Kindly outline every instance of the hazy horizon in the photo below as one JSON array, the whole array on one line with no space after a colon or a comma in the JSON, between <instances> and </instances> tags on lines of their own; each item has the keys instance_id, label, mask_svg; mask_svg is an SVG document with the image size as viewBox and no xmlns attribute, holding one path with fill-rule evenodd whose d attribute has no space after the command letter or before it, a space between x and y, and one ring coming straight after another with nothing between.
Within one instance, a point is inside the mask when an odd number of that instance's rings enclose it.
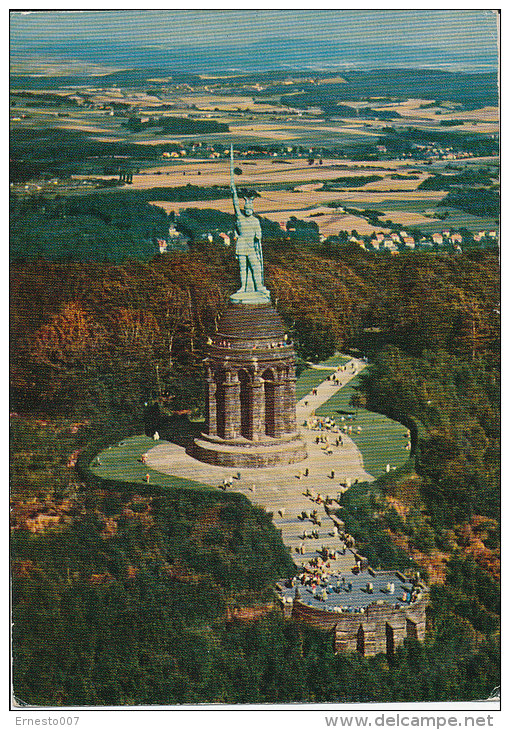
<instances>
[{"instance_id":1,"label":"hazy horizon","mask_svg":"<svg viewBox=\"0 0 510 730\"><path fill-rule=\"evenodd\" d=\"M67 11L11 11L11 61L26 67L33 63L88 64L115 68L154 67L199 73L232 71L243 72L288 69L349 71L379 68L414 68L472 72L494 71L498 70L498 26L496 13L490 10L138 10Z\"/></svg>"}]
</instances>

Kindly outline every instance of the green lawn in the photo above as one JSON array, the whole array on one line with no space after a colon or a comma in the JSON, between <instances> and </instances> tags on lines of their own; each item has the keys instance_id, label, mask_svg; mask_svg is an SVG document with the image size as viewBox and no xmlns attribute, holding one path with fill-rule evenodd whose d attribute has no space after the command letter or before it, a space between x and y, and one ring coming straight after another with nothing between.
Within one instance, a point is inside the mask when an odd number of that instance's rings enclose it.
<instances>
[{"instance_id":1,"label":"green lawn","mask_svg":"<svg viewBox=\"0 0 510 730\"><path fill-rule=\"evenodd\" d=\"M350 435L360 450L362 455L366 471L376 477L385 473L388 462L392 467L400 467L409 459L409 451L405 450L407 428L401 424L388 418L384 415L358 408L356 420L349 423L362 427L362 434L354 433ZM356 413L356 409L349 405L350 398L356 393L355 387L360 383L357 376L335 394L324 404L315 411L317 416L329 416L339 422L341 416L339 412ZM327 378L331 371L309 368L300 375L296 384L297 401L303 397ZM325 366L334 366L347 363L351 359L336 352L334 356L319 364Z\"/></svg>"},{"instance_id":2,"label":"green lawn","mask_svg":"<svg viewBox=\"0 0 510 730\"><path fill-rule=\"evenodd\" d=\"M141 455L158 444L165 443L162 439L157 443L150 437L142 435L122 439L120 443L107 448L98 455L101 466L91 466L90 471L100 477L134 483L146 483L145 478L146 474L150 474L150 483L161 486L176 487L191 489L204 489L211 490L210 486L155 471L138 461Z\"/></svg>"},{"instance_id":3,"label":"green lawn","mask_svg":"<svg viewBox=\"0 0 510 730\"><path fill-rule=\"evenodd\" d=\"M311 392L312 389L324 381L332 371L315 369L310 368L304 371L299 377L296 384L296 400L299 400Z\"/></svg>"},{"instance_id":4,"label":"green lawn","mask_svg":"<svg viewBox=\"0 0 510 730\"><path fill-rule=\"evenodd\" d=\"M310 392L315 387L325 380L332 371L325 369L308 368L301 373L297 380L296 387L296 399L299 400ZM334 367L345 364L350 361L350 357L335 353L336 354L318 365L328 367Z\"/></svg>"},{"instance_id":5,"label":"green lawn","mask_svg":"<svg viewBox=\"0 0 510 730\"><path fill-rule=\"evenodd\" d=\"M336 352L335 354L326 360L321 362L320 365L322 366L335 367L339 365L343 365L350 361L351 357Z\"/></svg>"},{"instance_id":6,"label":"green lawn","mask_svg":"<svg viewBox=\"0 0 510 730\"><path fill-rule=\"evenodd\" d=\"M405 450L407 428L398 422L391 420L384 415L358 408L356 420L348 422L356 426L361 426L362 434L353 433L349 434L360 450L363 458L365 470L376 477L384 473L388 463L393 467L400 467L409 459L409 451ZM357 376L342 388L324 404L315 411L317 416L329 416L339 422L342 411L355 414L357 410L348 403L355 392L355 387L359 382Z\"/></svg>"}]
</instances>

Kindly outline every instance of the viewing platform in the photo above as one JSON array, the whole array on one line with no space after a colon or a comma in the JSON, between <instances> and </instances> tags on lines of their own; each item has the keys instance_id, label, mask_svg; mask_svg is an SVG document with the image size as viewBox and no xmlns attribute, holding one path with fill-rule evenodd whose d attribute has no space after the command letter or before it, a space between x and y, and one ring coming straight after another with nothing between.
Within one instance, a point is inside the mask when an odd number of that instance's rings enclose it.
<instances>
[{"instance_id":1,"label":"viewing platform","mask_svg":"<svg viewBox=\"0 0 510 730\"><path fill-rule=\"evenodd\" d=\"M375 571L369 568L355 572L322 574L316 578L308 571L293 579L277 583L278 594L286 617L305 622L317 628L334 630L335 652L357 651L364 656L373 656L378 653L392 654L407 639L424 640L426 627L426 610L429 595L426 585L416 577L410 578L397 571Z\"/></svg>"}]
</instances>

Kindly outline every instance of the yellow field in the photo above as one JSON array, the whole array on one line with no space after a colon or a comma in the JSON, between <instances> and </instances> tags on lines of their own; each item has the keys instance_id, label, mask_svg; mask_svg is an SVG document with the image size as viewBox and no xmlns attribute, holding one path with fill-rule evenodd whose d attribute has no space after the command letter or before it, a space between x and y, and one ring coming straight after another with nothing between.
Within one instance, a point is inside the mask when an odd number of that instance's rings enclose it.
<instances>
[{"instance_id":1,"label":"yellow field","mask_svg":"<svg viewBox=\"0 0 510 730\"><path fill-rule=\"evenodd\" d=\"M389 176L382 179L366 184L363 189L365 191L382 191L386 192L403 191L407 192L415 190L420 183L421 182L430 176L426 174L420 174L419 179L397 180L392 179Z\"/></svg>"},{"instance_id":2,"label":"yellow field","mask_svg":"<svg viewBox=\"0 0 510 730\"><path fill-rule=\"evenodd\" d=\"M298 112L277 103L256 104L254 95L259 85L242 85L242 96L232 96L221 90L223 82L211 75L211 82L197 87L196 93L188 84L177 84L168 76L169 88L163 89L161 96L130 89L102 89L99 76L96 88L87 90L90 100L104 107L115 101L133 105L124 113L150 117L163 113L171 116L213 118L229 124L230 132L202 136L203 142L222 143L222 157L205 159L163 158L134 176L132 183L124 189L141 190L156 188L230 186L229 149L231 143L243 146L255 140L279 142L280 154L284 154L286 144L302 146L304 153L301 158L277 162L272 158L253 160L236 153L236 165L242 169L242 175L235 176L238 187L259 189L260 194L255 203L256 213L283 224L293 215L301 219L316 221L323 236L353 229L364 235L379 229L362 218L327 207L329 203L358 208L374 208L386 212L388 218L409 227L432 222L420 212L445 197L442 191L417 191L418 184L429 177L433 169L409 160L396 160L365 162L324 159L322 164L307 164L307 147L326 147L337 140L348 145L365 141L373 144L388 124L402 125L417 124L427 129L450 130L439 125L441 121L458 119L465 123L457 129L468 132L496 132L498 128L498 108L489 106L469 111L458 110L458 106L419 108L431 104L431 100L418 98L388 105L384 97L341 103L359 111L359 116L324 120L321 109ZM80 131L110 142L126 140L135 144L157 146L166 142L177 144L197 139L197 135L163 135L153 129L131 134L124 125L125 117L109 116L107 110L64 105L70 116L57 117L57 112L29 107L28 122L19 119L16 123L27 127L49 125L62 129ZM232 213L230 196L220 200L175 202L153 201L166 210L178 213L183 208L212 208ZM342 177L363 177L374 174L383 178L356 188L336 184L337 190L321 190L322 184ZM366 107L377 110L397 111L401 118L390 121L363 118ZM66 96L80 96L79 88L50 92ZM286 186L291 190L260 190L264 186L273 183ZM392 179L392 173L413 174L417 179ZM337 77L322 80L321 84L343 83L340 73ZM400 204L388 211L394 201L409 201L410 205ZM172 110L161 110L161 103L172 103ZM287 96L299 93L289 84ZM74 175L76 180L87 179L89 175ZM111 178L115 175L94 175L95 178ZM290 83L291 74L281 84ZM418 211L410 210L414 201Z\"/></svg>"},{"instance_id":3,"label":"yellow field","mask_svg":"<svg viewBox=\"0 0 510 730\"><path fill-rule=\"evenodd\" d=\"M56 128L88 132L101 133L111 133L112 129L103 128L90 124L83 124L80 120L67 119L64 121L59 120L58 124L55 125ZM123 141L123 138L116 138L115 141ZM105 139L102 136L101 139Z\"/></svg>"},{"instance_id":4,"label":"yellow field","mask_svg":"<svg viewBox=\"0 0 510 730\"><path fill-rule=\"evenodd\" d=\"M243 135L271 140L288 141L298 139L302 131L290 125L270 125L258 124L253 126L241 125L237 126L231 131L229 136L236 137Z\"/></svg>"},{"instance_id":5,"label":"yellow field","mask_svg":"<svg viewBox=\"0 0 510 730\"><path fill-rule=\"evenodd\" d=\"M308 165L304 159L290 160L280 163L274 163L269 160L242 160L236 160L236 165L243 169L243 175L236 177L236 184L241 187L256 187L265 183L277 182L284 184L298 183L304 180L310 181L311 189L308 185L299 187L299 193L314 190L323 182L344 176L361 177L373 174L386 175L403 167L408 173L408 162L400 161L362 163L363 167L354 162L339 163L334 160L324 160L322 165ZM218 160L204 161L182 158L170 161L162 161L160 165L145 170L143 174L134 175L132 189L144 189L163 186L176 187L190 183L202 186L220 185L228 186L230 182L229 160L225 157ZM419 180L395 180L385 179L368 184L363 190L384 191L390 189L394 191L412 191L428 174L422 173ZM351 195L358 190L349 191L341 195ZM326 194L331 198L339 195L331 192ZM72 176L77 179L82 179L87 176Z\"/></svg>"},{"instance_id":6,"label":"yellow field","mask_svg":"<svg viewBox=\"0 0 510 730\"><path fill-rule=\"evenodd\" d=\"M319 79L318 83L319 87L321 85L335 84L342 83L347 83L345 79L340 76L336 76L338 77L332 77L323 79Z\"/></svg>"},{"instance_id":7,"label":"yellow field","mask_svg":"<svg viewBox=\"0 0 510 730\"><path fill-rule=\"evenodd\" d=\"M432 173L417 162L411 163L407 160L360 162L324 159L322 165L309 165L305 157L276 163L270 158L260 160L236 159L236 165L242 168L243 174L235 177L238 188L257 188L261 196L255 200L255 213L280 223L286 223L292 215L302 220L315 221L324 237L342 231L355 229L362 235L385 229L380 226L374 227L364 219L350 214L340 214L338 210L326 207L328 203L334 202L348 207L373 208L385 212L386 217L407 227L429 224L434 220L417 211L386 209L385 203L404 200L423 204L423 209L431 207L445 195L445 191L417 190L417 186ZM230 181L228 154L229 145L226 139L222 158L210 160L188 159L184 157L164 160L139 174L134 175L132 184L125 188L139 190L161 187L181 187L189 184L200 187L220 186L228 188ZM167 211L177 213L186 208L212 208L228 213L233 213L230 195L218 200L174 202L155 200L151 202ZM344 177L363 177L373 174L379 175L383 178L359 188L344 188L338 183L339 190L326 191L320 189L324 182ZM261 185L275 183L292 186L292 190L262 190ZM416 179L390 179L393 173L416 176ZM288 133L289 125L282 125L282 132ZM270 125L261 125L264 134ZM74 178L84 180L87 176L82 175ZM484 161L471 158L474 163Z\"/></svg>"},{"instance_id":8,"label":"yellow field","mask_svg":"<svg viewBox=\"0 0 510 730\"><path fill-rule=\"evenodd\" d=\"M282 106L278 105L264 104L255 104L252 96L237 96L233 97L219 94L198 94L188 95L184 94L179 97L183 104L189 107L196 105L200 110L213 111L216 109L223 111L232 111L241 108L260 112L264 111L267 112L282 111Z\"/></svg>"},{"instance_id":9,"label":"yellow field","mask_svg":"<svg viewBox=\"0 0 510 730\"><path fill-rule=\"evenodd\" d=\"M286 223L292 215L304 221L314 221L318 224L320 233L326 236L331 235L336 235L343 230L357 230L361 235L370 234L376 231L385 231L390 230L380 226L374 227L364 219L350 214L342 214L335 210L319 205L310 210L306 205L302 208L298 205L292 207L289 200L270 200L264 196L256 199L256 214L269 218L278 223ZM232 201L229 197L221 200L188 202L184 203L161 201L150 201L155 205L164 209L167 213L174 212L178 214L180 210L190 207L200 209L213 208L225 213L233 213ZM317 213L324 213L320 217L313 216ZM286 207L284 209L280 208L280 204Z\"/></svg>"},{"instance_id":10,"label":"yellow field","mask_svg":"<svg viewBox=\"0 0 510 730\"><path fill-rule=\"evenodd\" d=\"M327 208L326 204L332 202L364 208L376 205L384 212L384 202L406 199L427 202L436 202L443 195L435 191L416 191L417 184L428 177L429 172L420 172L418 179L391 180L390 175L396 171L417 174L407 161L369 162L360 163L350 162L340 163L335 160L325 160L323 165L308 165L304 159L291 160L275 164L268 159L248 161L242 160L236 163L243 168L243 175L236 177L237 187L257 188L265 183L275 182L290 185L305 180L311 181L296 186L293 190L259 190L260 196L255 202L255 213L283 224L293 215L303 220L315 220L322 235L338 234L339 231L356 229L360 234L369 234L375 231L386 230L380 226L374 227L364 219L351 214L340 214L337 209ZM230 180L228 159L204 161L180 159L162 162L161 165L134 176L130 189L149 189L159 187L178 187L189 184L204 187L216 185L228 188ZM227 197L217 200L174 202L155 200L151 202L167 211L176 213L185 208L212 208L228 213L233 213L231 198ZM344 176L361 177L379 173L384 178L368 184L361 188L343 189L339 191L320 191L323 182ZM417 211L387 211L387 217L410 227L431 221ZM81 180L87 176L73 176Z\"/></svg>"},{"instance_id":11,"label":"yellow field","mask_svg":"<svg viewBox=\"0 0 510 730\"><path fill-rule=\"evenodd\" d=\"M419 99L408 99L407 101L379 107L372 105L374 109L398 112L402 117L419 121L427 121L433 125L428 128L433 129L444 130L439 121L460 120L465 123L457 128L465 132L497 133L499 128L499 112L497 108L489 106L473 110L461 110L454 108L447 111L445 107L436 106L429 108L420 109L420 105L433 102L429 100Z\"/></svg>"},{"instance_id":12,"label":"yellow field","mask_svg":"<svg viewBox=\"0 0 510 730\"><path fill-rule=\"evenodd\" d=\"M279 223L285 223L292 216L309 221L315 221L319 227L320 233L326 236L339 233L339 231L356 229L360 234L370 234L375 231L388 230L380 226L374 226L363 218L350 214L339 213L337 209L327 208L326 204L334 201L348 206L353 205L363 208L376 205L385 212L387 219L396 220L408 226L430 223L431 219L418 212L408 211L384 211L384 202L402 199L402 191L391 192L363 190L350 190L342 193L317 190L317 184L302 185L295 191L261 191L255 202L255 213ZM172 202L155 200L151 202L169 212L177 213L186 208L213 208L226 213L233 213L231 197L226 197L218 200L206 201ZM406 199L427 202L435 202L442 195L436 191L406 191L405 195ZM160 185L164 184L161 176L157 176Z\"/></svg>"},{"instance_id":13,"label":"yellow field","mask_svg":"<svg viewBox=\"0 0 510 730\"><path fill-rule=\"evenodd\" d=\"M368 191L364 192L358 190L356 191L341 192L341 198L347 203L351 202L366 205L369 203L376 204L384 203L384 201L397 200L402 200L402 191L390 192L375 192ZM429 201L436 200L444 195L442 192L423 190L421 191L406 191L405 199L411 201Z\"/></svg>"}]
</instances>

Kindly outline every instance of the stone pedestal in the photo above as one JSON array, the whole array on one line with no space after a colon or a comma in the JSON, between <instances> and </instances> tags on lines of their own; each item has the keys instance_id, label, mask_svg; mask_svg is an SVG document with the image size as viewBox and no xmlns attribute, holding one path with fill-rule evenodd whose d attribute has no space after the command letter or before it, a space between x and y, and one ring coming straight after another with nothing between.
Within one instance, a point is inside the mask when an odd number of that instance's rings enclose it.
<instances>
[{"instance_id":1,"label":"stone pedestal","mask_svg":"<svg viewBox=\"0 0 510 730\"><path fill-rule=\"evenodd\" d=\"M206 366L207 372L207 431L195 440L190 450L191 455L200 460L217 465L233 467L265 467L298 462L306 458L306 448L297 430L295 407L295 355L292 345L285 334L282 320L269 302L231 302L219 321L218 328L207 350Z\"/></svg>"}]
</instances>

